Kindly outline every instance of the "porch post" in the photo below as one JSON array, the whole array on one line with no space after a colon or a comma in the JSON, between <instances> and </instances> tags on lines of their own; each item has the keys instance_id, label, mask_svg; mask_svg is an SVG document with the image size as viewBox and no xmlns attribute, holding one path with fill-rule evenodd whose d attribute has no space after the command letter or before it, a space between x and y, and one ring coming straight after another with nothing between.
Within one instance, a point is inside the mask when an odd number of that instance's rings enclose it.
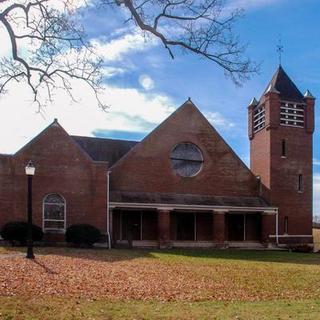
<instances>
[{"instance_id":1,"label":"porch post","mask_svg":"<svg viewBox=\"0 0 320 320\"><path fill-rule=\"evenodd\" d=\"M168 209L158 209L158 236L159 248L161 249L170 247L170 210Z\"/></svg>"},{"instance_id":2,"label":"porch post","mask_svg":"<svg viewBox=\"0 0 320 320\"><path fill-rule=\"evenodd\" d=\"M269 236L270 235L274 234L275 226L275 218L274 220L275 214L276 213L265 211L261 213L261 242L266 244L270 242L271 238L270 240Z\"/></svg>"},{"instance_id":3,"label":"porch post","mask_svg":"<svg viewBox=\"0 0 320 320\"><path fill-rule=\"evenodd\" d=\"M115 243L114 244L113 234L113 208L109 207L109 228L111 243L112 247Z\"/></svg>"},{"instance_id":4,"label":"porch post","mask_svg":"<svg viewBox=\"0 0 320 320\"><path fill-rule=\"evenodd\" d=\"M228 211L224 210L214 210L213 213L213 241L216 243L220 244L224 244L225 240L225 213Z\"/></svg>"}]
</instances>

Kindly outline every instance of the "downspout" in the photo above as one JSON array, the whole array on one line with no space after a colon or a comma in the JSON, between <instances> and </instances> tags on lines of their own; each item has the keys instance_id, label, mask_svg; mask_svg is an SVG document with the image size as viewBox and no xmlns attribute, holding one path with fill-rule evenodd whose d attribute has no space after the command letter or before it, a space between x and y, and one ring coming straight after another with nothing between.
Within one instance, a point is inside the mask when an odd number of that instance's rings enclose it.
<instances>
[{"instance_id":1,"label":"downspout","mask_svg":"<svg viewBox=\"0 0 320 320\"><path fill-rule=\"evenodd\" d=\"M112 172L108 170L107 173L107 231L108 247L109 251L111 248L111 242L110 225L110 172Z\"/></svg>"},{"instance_id":2,"label":"downspout","mask_svg":"<svg viewBox=\"0 0 320 320\"><path fill-rule=\"evenodd\" d=\"M278 247L279 243L279 239L278 230L279 225L278 221L279 215L278 209L277 208L276 219L276 243Z\"/></svg>"}]
</instances>

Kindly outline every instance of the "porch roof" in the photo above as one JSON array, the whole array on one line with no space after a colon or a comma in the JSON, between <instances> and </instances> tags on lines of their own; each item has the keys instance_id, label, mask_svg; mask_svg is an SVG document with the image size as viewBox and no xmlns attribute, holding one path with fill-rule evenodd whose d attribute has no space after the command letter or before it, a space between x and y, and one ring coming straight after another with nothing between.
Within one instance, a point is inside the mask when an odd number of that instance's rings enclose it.
<instances>
[{"instance_id":1,"label":"porch roof","mask_svg":"<svg viewBox=\"0 0 320 320\"><path fill-rule=\"evenodd\" d=\"M140 204L138 203L144 204L183 205L217 207L226 207L267 208L272 208L269 204L265 202L262 198L258 197L214 196L194 194L183 194L161 193L133 192L123 191L110 191L110 203Z\"/></svg>"}]
</instances>

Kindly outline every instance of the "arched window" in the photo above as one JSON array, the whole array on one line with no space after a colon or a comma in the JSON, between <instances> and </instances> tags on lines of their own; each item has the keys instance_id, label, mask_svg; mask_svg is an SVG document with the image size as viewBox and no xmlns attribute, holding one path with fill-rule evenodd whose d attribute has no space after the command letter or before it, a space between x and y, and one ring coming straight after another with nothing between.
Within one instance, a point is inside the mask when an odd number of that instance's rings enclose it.
<instances>
[{"instance_id":1,"label":"arched window","mask_svg":"<svg viewBox=\"0 0 320 320\"><path fill-rule=\"evenodd\" d=\"M44 198L43 203L43 227L44 231L53 231L64 232L66 224L65 218L66 206L64 198L58 194L49 194Z\"/></svg>"}]
</instances>

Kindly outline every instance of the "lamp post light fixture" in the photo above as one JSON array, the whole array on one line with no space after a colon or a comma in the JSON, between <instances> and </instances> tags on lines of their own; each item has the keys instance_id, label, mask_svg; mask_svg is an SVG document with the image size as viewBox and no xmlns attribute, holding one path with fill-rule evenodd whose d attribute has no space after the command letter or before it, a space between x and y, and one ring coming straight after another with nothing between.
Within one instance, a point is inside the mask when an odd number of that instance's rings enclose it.
<instances>
[{"instance_id":1,"label":"lamp post light fixture","mask_svg":"<svg viewBox=\"0 0 320 320\"><path fill-rule=\"evenodd\" d=\"M25 172L27 176L28 188L27 209L28 219L27 240L27 253L26 258L30 259L34 259L33 249L32 230L32 179L35 173L35 168L32 162L30 160L25 168Z\"/></svg>"}]
</instances>

